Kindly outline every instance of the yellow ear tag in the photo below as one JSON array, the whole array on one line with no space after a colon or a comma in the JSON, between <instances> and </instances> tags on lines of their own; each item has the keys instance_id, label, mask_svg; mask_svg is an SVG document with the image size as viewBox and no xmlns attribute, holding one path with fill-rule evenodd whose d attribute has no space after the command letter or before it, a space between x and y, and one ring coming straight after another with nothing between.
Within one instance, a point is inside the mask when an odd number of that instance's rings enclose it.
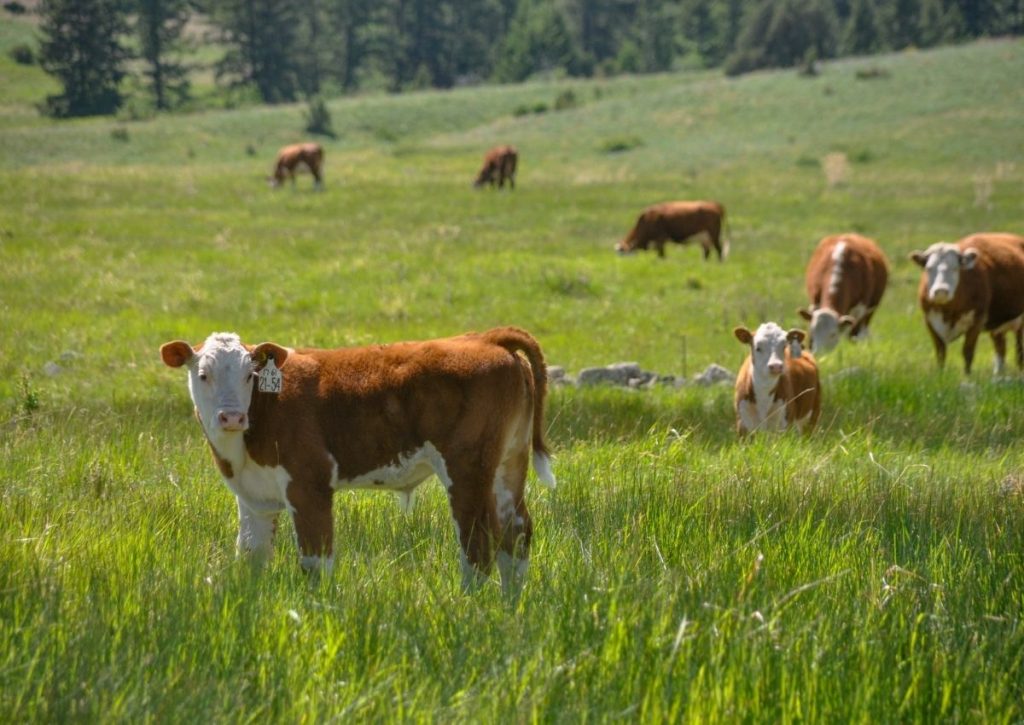
<instances>
[{"instance_id":1,"label":"yellow ear tag","mask_svg":"<svg viewBox=\"0 0 1024 725\"><path fill-rule=\"evenodd\" d=\"M258 378L258 388L260 392L272 393L276 394L281 392L282 388L283 377L279 369L277 368L273 357L269 357L265 366L259 373Z\"/></svg>"}]
</instances>

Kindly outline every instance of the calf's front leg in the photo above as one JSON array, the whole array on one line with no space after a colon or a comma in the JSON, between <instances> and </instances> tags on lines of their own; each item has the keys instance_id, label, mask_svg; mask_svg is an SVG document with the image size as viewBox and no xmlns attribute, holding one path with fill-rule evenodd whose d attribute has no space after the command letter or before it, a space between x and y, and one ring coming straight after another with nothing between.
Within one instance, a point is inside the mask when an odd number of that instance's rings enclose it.
<instances>
[{"instance_id":1,"label":"calf's front leg","mask_svg":"<svg viewBox=\"0 0 1024 725\"><path fill-rule=\"evenodd\" d=\"M276 531L277 512L260 512L250 509L241 499L236 497L239 521L239 530L236 542L236 557L249 557L254 563L262 564L272 559L273 551L274 535Z\"/></svg>"},{"instance_id":2,"label":"calf's front leg","mask_svg":"<svg viewBox=\"0 0 1024 725\"><path fill-rule=\"evenodd\" d=\"M298 547L301 567L308 572L314 573L322 571L329 574L333 568L333 517L332 506L333 492L328 486L321 490L308 490L313 487L299 485L294 481L289 485L287 495L291 506Z\"/></svg>"}]
</instances>

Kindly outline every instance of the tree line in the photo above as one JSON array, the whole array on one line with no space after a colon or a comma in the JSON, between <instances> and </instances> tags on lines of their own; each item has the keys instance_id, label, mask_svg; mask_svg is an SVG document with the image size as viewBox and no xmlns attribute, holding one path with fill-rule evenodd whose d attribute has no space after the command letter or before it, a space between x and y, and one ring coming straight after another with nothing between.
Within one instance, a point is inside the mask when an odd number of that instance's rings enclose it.
<instances>
[{"instance_id":1,"label":"tree line","mask_svg":"<svg viewBox=\"0 0 1024 725\"><path fill-rule=\"evenodd\" d=\"M40 63L62 86L62 93L47 97L42 110L57 117L113 113L125 102L124 79L135 77L156 109L171 109L187 101L190 91L189 51L201 36L224 50L213 66L219 86L251 92L262 102L274 103L374 89L393 91L492 82L516 82L545 72L579 77L663 71L683 67L723 67L730 75L767 67L785 67L833 57L931 46L981 37L1024 33L1024 0L43 0L39 7L41 22Z\"/></svg>"}]
</instances>

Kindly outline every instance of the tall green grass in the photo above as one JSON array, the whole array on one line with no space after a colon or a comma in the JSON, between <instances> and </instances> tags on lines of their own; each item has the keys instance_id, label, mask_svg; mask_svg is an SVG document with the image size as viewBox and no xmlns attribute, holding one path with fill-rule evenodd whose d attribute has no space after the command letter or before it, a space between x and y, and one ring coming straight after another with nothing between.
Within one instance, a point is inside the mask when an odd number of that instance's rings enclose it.
<instances>
[{"instance_id":1,"label":"tall green grass","mask_svg":"<svg viewBox=\"0 0 1024 725\"><path fill-rule=\"evenodd\" d=\"M727 81L704 73L332 100L337 141L327 142L327 190L267 190L263 180L278 145L299 136L301 107L246 109L121 124L102 119L60 124L5 110L0 130L0 714L9 722L78 720L609 720L1015 722L1023 718L1024 385L991 377L991 345L984 339L972 379L962 376L958 344L939 373L915 301L917 270L905 258L909 250L982 229L1022 230L1024 45L1006 41L872 59L891 75L858 81L859 59L829 65L815 81L775 72ZM559 489L529 485L536 530L529 582L518 604L503 602L496 583L468 597L459 592L456 540L440 487L430 486L409 516L385 496L342 494L336 504L337 564L333 578L311 583L298 570L290 523L282 521L275 560L261 572L234 560L235 508L204 448L180 373L159 364L158 344L232 328L247 340L331 346L431 337L512 322L533 331L551 362L577 369L628 358L658 372L692 375L714 361L736 370L744 352L730 330L769 319L795 326L806 258L819 236L850 228L877 237L891 257L893 278L866 345L845 344L821 362L825 408L816 434L735 441L729 388L553 389L546 412ZM733 253L724 264L703 264L694 246L618 259L611 250L647 202L676 197L719 197L729 209ZM515 193L474 193L469 187L484 148L497 141L519 145L523 161ZM517 106L553 99L569 86L582 103L577 109L516 117ZM846 179L829 187L820 160L833 151L848 156ZM610 141L643 140L610 154Z\"/></svg>"}]
</instances>

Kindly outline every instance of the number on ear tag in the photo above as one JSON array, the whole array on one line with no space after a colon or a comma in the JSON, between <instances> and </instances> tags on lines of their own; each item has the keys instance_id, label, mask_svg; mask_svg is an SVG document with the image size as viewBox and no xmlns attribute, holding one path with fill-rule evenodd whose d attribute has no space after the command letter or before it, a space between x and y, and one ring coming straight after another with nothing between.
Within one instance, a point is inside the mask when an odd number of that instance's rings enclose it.
<instances>
[{"instance_id":1,"label":"number on ear tag","mask_svg":"<svg viewBox=\"0 0 1024 725\"><path fill-rule=\"evenodd\" d=\"M265 366L259 373L258 380L258 388L260 392L272 393L276 394L281 392L283 377L280 371L276 366L273 357L269 357Z\"/></svg>"}]
</instances>

